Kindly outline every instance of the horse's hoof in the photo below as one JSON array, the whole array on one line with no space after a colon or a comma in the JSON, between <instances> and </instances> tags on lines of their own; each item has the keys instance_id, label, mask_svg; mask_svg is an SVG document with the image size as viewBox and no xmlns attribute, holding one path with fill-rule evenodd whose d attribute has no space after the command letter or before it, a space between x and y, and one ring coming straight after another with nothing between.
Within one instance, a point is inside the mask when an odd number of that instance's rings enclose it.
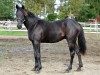
<instances>
[{"instance_id":1,"label":"horse's hoof","mask_svg":"<svg viewBox=\"0 0 100 75\"><path fill-rule=\"evenodd\" d=\"M36 71L36 68L34 68L30 71Z\"/></svg>"},{"instance_id":2,"label":"horse's hoof","mask_svg":"<svg viewBox=\"0 0 100 75\"><path fill-rule=\"evenodd\" d=\"M39 74L40 73L40 69L39 71L35 71L36 74Z\"/></svg>"},{"instance_id":3,"label":"horse's hoof","mask_svg":"<svg viewBox=\"0 0 100 75\"><path fill-rule=\"evenodd\" d=\"M40 73L40 70L34 69L34 68L30 71L35 71L36 74Z\"/></svg>"},{"instance_id":4,"label":"horse's hoof","mask_svg":"<svg viewBox=\"0 0 100 75\"><path fill-rule=\"evenodd\" d=\"M77 68L76 72L77 71L81 71L81 68Z\"/></svg>"},{"instance_id":5,"label":"horse's hoof","mask_svg":"<svg viewBox=\"0 0 100 75\"><path fill-rule=\"evenodd\" d=\"M69 69L67 69L66 72L68 73L72 70Z\"/></svg>"},{"instance_id":6,"label":"horse's hoof","mask_svg":"<svg viewBox=\"0 0 100 75\"><path fill-rule=\"evenodd\" d=\"M41 69L41 68L36 67L38 68L34 68L30 71L35 71L35 73L40 73Z\"/></svg>"}]
</instances>

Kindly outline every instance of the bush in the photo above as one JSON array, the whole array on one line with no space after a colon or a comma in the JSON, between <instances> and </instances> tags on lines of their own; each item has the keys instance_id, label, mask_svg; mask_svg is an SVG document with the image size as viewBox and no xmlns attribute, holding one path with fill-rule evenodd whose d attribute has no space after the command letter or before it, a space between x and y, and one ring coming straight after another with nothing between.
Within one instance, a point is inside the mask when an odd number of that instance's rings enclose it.
<instances>
[{"instance_id":1,"label":"bush","mask_svg":"<svg viewBox=\"0 0 100 75\"><path fill-rule=\"evenodd\" d=\"M62 19L67 18L67 13L61 12L58 14L58 19Z\"/></svg>"},{"instance_id":2,"label":"bush","mask_svg":"<svg viewBox=\"0 0 100 75\"><path fill-rule=\"evenodd\" d=\"M55 21L57 18L57 14L48 14L47 16L47 20L50 21Z\"/></svg>"}]
</instances>

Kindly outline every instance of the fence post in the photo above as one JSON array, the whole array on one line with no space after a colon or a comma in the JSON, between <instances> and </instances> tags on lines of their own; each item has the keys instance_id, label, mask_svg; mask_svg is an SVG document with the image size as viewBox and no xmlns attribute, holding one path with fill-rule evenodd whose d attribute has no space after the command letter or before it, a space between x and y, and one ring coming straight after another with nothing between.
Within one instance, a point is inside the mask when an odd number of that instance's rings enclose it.
<instances>
[{"instance_id":1,"label":"fence post","mask_svg":"<svg viewBox=\"0 0 100 75\"><path fill-rule=\"evenodd\" d=\"M91 21L89 25L90 25L90 33L92 31L92 27L91 24L92 26Z\"/></svg>"},{"instance_id":2,"label":"fence post","mask_svg":"<svg viewBox=\"0 0 100 75\"><path fill-rule=\"evenodd\" d=\"M99 34L98 23L97 24L97 36L99 36Z\"/></svg>"}]
</instances>

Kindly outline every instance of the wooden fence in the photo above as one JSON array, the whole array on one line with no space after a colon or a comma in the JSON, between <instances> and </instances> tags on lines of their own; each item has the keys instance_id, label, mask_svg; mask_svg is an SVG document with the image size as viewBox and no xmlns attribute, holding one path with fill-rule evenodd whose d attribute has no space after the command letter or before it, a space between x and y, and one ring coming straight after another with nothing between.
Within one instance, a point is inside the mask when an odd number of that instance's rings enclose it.
<instances>
[{"instance_id":1,"label":"wooden fence","mask_svg":"<svg viewBox=\"0 0 100 75\"><path fill-rule=\"evenodd\" d=\"M7 21L0 21L0 31L27 31L24 25L22 25L22 29L18 30L16 26L17 24L17 22L15 21L9 21L11 22ZM91 22L93 23L89 22L79 22L83 27L83 28L86 34L87 33L100 33L100 23L94 22L96 23Z\"/></svg>"},{"instance_id":2,"label":"wooden fence","mask_svg":"<svg viewBox=\"0 0 100 75\"><path fill-rule=\"evenodd\" d=\"M83 27L83 28L86 34L87 33L100 33L100 23L94 22L95 23L91 22L79 22Z\"/></svg>"}]
</instances>

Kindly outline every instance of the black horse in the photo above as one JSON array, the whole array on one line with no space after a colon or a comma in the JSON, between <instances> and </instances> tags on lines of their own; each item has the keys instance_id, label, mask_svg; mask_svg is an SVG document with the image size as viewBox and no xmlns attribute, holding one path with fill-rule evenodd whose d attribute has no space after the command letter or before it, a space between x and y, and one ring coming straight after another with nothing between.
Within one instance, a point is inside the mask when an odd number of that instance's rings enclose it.
<instances>
[{"instance_id":1,"label":"black horse","mask_svg":"<svg viewBox=\"0 0 100 75\"><path fill-rule=\"evenodd\" d=\"M41 43L54 43L62 40L65 39L67 40L70 52L70 57L71 57L69 66L68 67L67 71L69 72L72 68L73 61L75 53L76 53L78 57L79 65L78 70L81 70L81 67L83 67L82 59L81 58L81 54L83 54L83 56L86 52L86 43L84 35L84 33L83 29L81 25L75 21L71 19L65 19L52 22L49 22L41 19L37 17L32 13L28 11L28 10L23 7L25 6L20 7L19 5L16 5L16 10L17 8L16 15L17 20L18 24L17 25L18 29L21 29L22 28L22 24L24 24L28 31L28 37L31 42L32 42L34 50L35 64L34 71L38 72L42 69L41 62L40 44ZM78 46L77 43L77 38L78 40Z\"/></svg>"}]
</instances>

